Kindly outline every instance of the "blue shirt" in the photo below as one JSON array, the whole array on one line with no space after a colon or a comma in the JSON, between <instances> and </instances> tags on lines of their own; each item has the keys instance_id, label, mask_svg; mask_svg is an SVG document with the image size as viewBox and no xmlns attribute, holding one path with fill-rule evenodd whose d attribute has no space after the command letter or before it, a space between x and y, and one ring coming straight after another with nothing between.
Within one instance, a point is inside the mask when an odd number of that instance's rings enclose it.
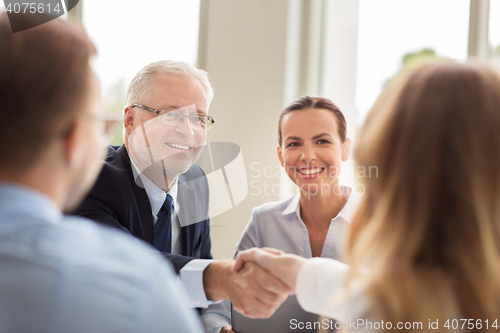
<instances>
[{"instance_id":1,"label":"blue shirt","mask_svg":"<svg viewBox=\"0 0 500 333\"><path fill-rule=\"evenodd\" d=\"M106 332L203 332L194 310L188 308L186 294L167 261L151 247L115 230L103 227L79 217L64 217L53 201L42 193L19 186L0 182L0 332L49 332L53 333Z\"/></svg>"},{"instance_id":2,"label":"blue shirt","mask_svg":"<svg viewBox=\"0 0 500 333\"><path fill-rule=\"evenodd\" d=\"M307 227L301 218L300 209L300 193L288 199L280 202L275 202L267 203L253 209L251 218L236 247L236 251L240 251L254 247L270 247L280 249L287 253L294 254L307 258L312 258L311 246ZM343 256L342 251L345 233L350 222L359 204L360 198L351 188L342 186L341 191L342 195L347 199L346 203L337 216L332 219L325 239L320 257L326 258L330 258L342 261Z\"/></svg>"}]
</instances>

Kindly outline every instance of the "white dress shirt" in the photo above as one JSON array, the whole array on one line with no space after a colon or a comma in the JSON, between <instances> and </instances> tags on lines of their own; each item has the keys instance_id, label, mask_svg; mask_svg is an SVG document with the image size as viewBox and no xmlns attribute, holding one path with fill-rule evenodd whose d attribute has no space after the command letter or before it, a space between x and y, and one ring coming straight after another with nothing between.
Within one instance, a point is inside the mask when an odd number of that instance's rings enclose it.
<instances>
[{"instance_id":1,"label":"white dress shirt","mask_svg":"<svg viewBox=\"0 0 500 333\"><path fill-rule=\"evenodd\" d=\"M178 190L178 179L175 180L168 192L164 191L157 186L142 173L138 169L132 159L130 159L134 175L134 179L140 178L148 197L152 211L153 223L156 224L158 214L165 200L167 193L171 196L173 200L173 210L171 214L172 228L172 254L182 254L182 241L180 237L181 227L177 212L179 211ZM186 289L190 297L190 303L192 307L206 308L213 302L208 301L204 290L203 281L203 273L206 268L213 260L201 259L194 259L187 263L180 271L180 278Z\"/></svg>"},{"instance_id":2,"label":"white dress shirt","mask_svg":"<svg viewBox=\"0 0 500 333\"><path fill-rule=\"evenodd\" d=\"M296 286L296 293L297 299L302 308L307 311L332 318L345 323L351 324L359 319L360 315L366 312L368 304L364 295L359 292L355 292L355 296L344 293L344 287L345 279L349 270L348 265L338 261L325 258L313 258L306 261L302 266L297 277ZM358 327L358 330L365 331L362 327Z\"/></svg>"},{"instance_id":3,"label":"white dress shirt","mask_svg":"<svg viewBox=\"0 0 500 333\"><path fill-rule=\"evenodd\" d=\"M169 263L150 245L138 241L116 230L101 226L81 217L63 216L59 209L51 199L40 192L13 184L0 183L0 332L52 332L56 333L113 332L201 332L201 324L195 312L188 307L187 296Z\"/></svg>"},{"instance_id":4,"label":"white dress shirt","mask_svg":"<svg viewBox=\"0 0 500 333\"><path fill-rule=\"evenodd\" d=\"M312 258L311 246L307 228L300 215L300 193L284 201L267 203L253 209L251 217L236 247L236 252L255 247L270 247L282 250L287 253L299 255L306 258ZM348 200L337 216L332 219L322 248L321 257L342 260L342 250L344 234L360 201L360 197L348 187L341 187L342 195ZM230 325L230 301L224 301L220 303L212 305L202 313L202 319L207 333L218 333L223 325Z\"/></svg>"}]
</instances>

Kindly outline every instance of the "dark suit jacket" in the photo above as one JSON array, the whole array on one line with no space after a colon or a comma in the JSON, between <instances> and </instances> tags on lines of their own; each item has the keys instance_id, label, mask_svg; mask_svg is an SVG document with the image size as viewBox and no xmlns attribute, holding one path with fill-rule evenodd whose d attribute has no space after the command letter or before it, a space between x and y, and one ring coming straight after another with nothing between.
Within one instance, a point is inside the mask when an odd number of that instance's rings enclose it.
<instances>
[{"instance_id":1,"label":"dark suit jacket","mask_svg":"<svg viewBox=\"0 0 500 333\"><path fill-rule=\"evenodd\" d=\"M118 228L153 245L154 229L151 206L146 191L141 187L137 185L133 175L131 163L126 149L123 145L119 147L110 147L102 170L95 185L81 205L73 214L83 216L106 225ZM187 225L181 228L182 255L163 253L173 264L177 273L186 263L195 258L211 259L211 243L209 230L208 207L208 185L204 173L199 166L193 165L186 173L178 177L178 202L181 209L177 212L181 225Z\"/></svg>"}]
</instances>

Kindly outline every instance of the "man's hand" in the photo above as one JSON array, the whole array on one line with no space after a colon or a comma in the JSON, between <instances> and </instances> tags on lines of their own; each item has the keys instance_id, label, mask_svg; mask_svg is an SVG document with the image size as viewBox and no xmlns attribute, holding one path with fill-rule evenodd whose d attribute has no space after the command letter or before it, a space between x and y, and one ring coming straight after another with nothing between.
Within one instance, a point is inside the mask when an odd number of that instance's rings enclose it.
<instances>
[{"instance_id":1,"label":"man's hand","mask_svg":"<svg viewBox=\"0 0 500 333\"><path fill-rule=\"evenodd\" d=\"M254 248L239 252L236 258L236 263L234 267L234 271L239 271L243 267L250 262L255 262L280 280L292 289L295 289L296 282L299 271L302 265L307 259L296 255L289 254L285 254L282 251L270 248Z\"/></svg>"},{"instance_id":2,"label":"man's hand","mask_svg":"<svg viewBox=\"0 0 500 333\"><path fill-rule=\"evenodd\" d=\"M232 326L228 325L222 327L219 333L236 333L232 330Z\"/></svg>"},{"instance_id":3,"label":"man's hand","mask_svg":"<svg viewBox=\"0 0 500 333\"><path fill-rule=\"evenodd\" d=\"M212 300L229 299L233 302L233 308L246 316L254 318L269 318L286 299L289 294L293 293L293 290L253 262L246 262L239 271L235 272L233 269L235 262L234 260L223 260L213 262L205 269L203 279L205 291L208 299Z\"/></svg>"}]
</instances>

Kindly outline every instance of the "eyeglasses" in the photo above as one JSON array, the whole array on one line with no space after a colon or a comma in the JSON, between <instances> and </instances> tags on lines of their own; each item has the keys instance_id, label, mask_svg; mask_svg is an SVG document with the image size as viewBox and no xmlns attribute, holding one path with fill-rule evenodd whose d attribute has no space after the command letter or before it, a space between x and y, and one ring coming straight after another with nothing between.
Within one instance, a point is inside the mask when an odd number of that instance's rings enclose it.
<instances>
[{"instance_id":1,"label":"eyeglasses","mask_svg":"<svg viewBox=\"0 0 500 333\"><path fill-rule=\"evenodd\" d=\"M186 115L183 113L178 111L164 110L158 110L139 104L133 104L131 108L137 107L141 108L147 111L154 113L158 115L158 120L162 123L167 125L176 126L180 125L185 117L189 118L190 122L192 128L198 130L208 130L215 121L213 117L205 115Z\"/></svg>"}]
</instances>

